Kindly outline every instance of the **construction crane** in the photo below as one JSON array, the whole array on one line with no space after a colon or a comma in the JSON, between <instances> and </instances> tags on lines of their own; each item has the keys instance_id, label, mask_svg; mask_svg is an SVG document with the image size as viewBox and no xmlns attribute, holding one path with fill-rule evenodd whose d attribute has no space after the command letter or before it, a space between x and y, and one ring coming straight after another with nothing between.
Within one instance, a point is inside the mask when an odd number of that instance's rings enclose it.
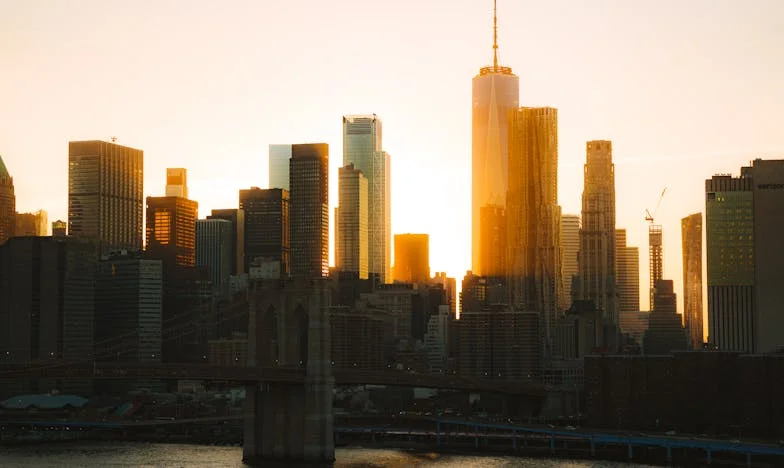
<instances>
[{"instance_id":1,"label":"construction crane","mask_svg":"<svg viewBox=\"0 0 784 468\"><path fill-rule=\"evenodd\" d=\"M667 189L667 187L665 187L662 191L660 197L654 210L652 214L647 208L645 211L645 220L648 221L652 224L654 223L654 218L662 201Z\"/></svg>"}]
</instances>

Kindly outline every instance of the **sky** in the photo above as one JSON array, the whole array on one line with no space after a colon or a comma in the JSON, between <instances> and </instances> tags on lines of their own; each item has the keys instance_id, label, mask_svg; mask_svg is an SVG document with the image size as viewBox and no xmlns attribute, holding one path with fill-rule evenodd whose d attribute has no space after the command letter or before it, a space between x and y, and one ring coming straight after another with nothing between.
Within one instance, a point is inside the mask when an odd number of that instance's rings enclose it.
<instances>
[{"instance_id":1,"label":"sky","mask_svg":"<svg viewBox=\"0 0 784 468\"><path fill-rule=\"evenodd\" d=\"M190 197L198 201L202 218L214 208L237 207L239 188L267 187L267 151L270 143L328 142L330 146L330 205L337 205L337 169L342 163L341 119L343 114L375 113L384 121L383 143L392 160L392 233L430 233L431 271L445 271L459 281L470 267L471 127L471 78L492 62L492 0L250 0L246 1L148 0L0 0L0 152L15 182L18 212L47 209L50 221L67 218L67 141L117 137L118 143L145 150L145 194L163 195L166 167L187 167ZM704 210L704 180L716 173L734 173L754 158L784 158L784 3L779 0L585 0L499 0L499 58L520 77L520 105L559 108L559 201L565 213L580 213L586 140L612 139L616 174L617 228L627 228L629 244L640 246L641 309L648 308L647 222L643 219L646 208L654 209L664 187L668 189L655 217L664 230L664 276L674 280L681 310L682 285L680 218Z\"/></svg>"}]
</instances>

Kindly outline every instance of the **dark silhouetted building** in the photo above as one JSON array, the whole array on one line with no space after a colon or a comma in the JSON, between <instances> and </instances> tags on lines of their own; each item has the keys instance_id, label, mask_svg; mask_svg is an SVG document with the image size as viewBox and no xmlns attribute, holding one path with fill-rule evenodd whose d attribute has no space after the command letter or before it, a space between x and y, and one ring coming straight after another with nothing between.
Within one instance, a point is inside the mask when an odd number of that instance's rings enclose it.
<instances>
[{"instance_id":1,"label":"dark silhouetted building","mask_svg":"<svg viewBox=\"0 0 784 468\"><path fill-rule=\"evenodd\" d=\"M780 396L784 388L784 355L740 355L734 352L690 351L663 356L587 356L585 362L586 426L619 430L676 430L680 433L716 436L723 434L733 437L780 439L784 434L781 422L784 417L784 408Z\"/></svg>"},{"instance_id":2,"label":"dark silhouetted building","mask_svg":"<svg viewBox=\"0 0 784 468\"><path fill-rule=\"evenodd\" d=\"M673 280L659 280L656 284L654 295L654 307L648 317L648 328L644 335L643 350L646 355L654 355L669 354L674 351L683 351L688 349L688 341L682 325L682 320L676 309L677 300L673 288Z\"/></svg>"},{"instance_id":3,"label":"dark silhouetted building","mask_svg":"<svg viewBox=\"0 0 784 468\"><path fill-rule=\"evenodd\" d=\"M35 237L19 237L11 239L0 248L0 361L19 364L38 361L50 361L56 359L80 360L93 358L94 286L97 259L94 254L94 248L89 243L71 238Z\"/></svg>"},{"instance_id":4,"label":"dark silhouetted building","mask_svg":"<svg viewBox=\"0 0 784 468\"><path fill-rule=\"evenodd\" d=\"M144 259L140 253L119 252L101 259L96 284L96 308L98 312L95 317L96 360L104 361L141 362L160 362L162 358L163 269L161 260Z\"/></svg>"},{"instance_id":5,"label":"dark silhouetted building","mask_svg":"<svg viewBox=\"0 0 784 468\"><path fill-rule=\"evenodd\" d=\"M429 282L430 278L429 255L429 234L397 234L394 236L395 242L395 247L394 280L399 282L417 284L425 284Z\"/></svg>"},{"instance_id":6,"label":"dark silhouetted building","mask_svg":"<svg viewBox=\"0 0 784 468\"><path fill-rule=\"evenodd\" d=\"M447 277L446 272L436 272L432 279L432 284L440 284L445 291L450 313L454 317L457 311L457 297L456 278Z\"/></svg>"},{"instance_id":7,"label":"dark silhouetted building","mask_svg":"<svg viewBox=\"0 0 784 468\"><path fill-rule=\"evenodd\" d=\"M233 225L231 221L220 219L202 219L196 221L196 266L206 266L210 272L210 278L213 288L213 293L216 297L224 299L229 296L229 280L232 273L231 266L234 259L232 248L234 241Z\"/></svg>"},{"instance_id":8,"label":"dark silhouetted building","mask_svg":"<svg viewBox=\"0 0 784 468\"><path fill-rule=\"evenodd\" d=\"M1 156L0 157L0 245L6 242L9 238L13 237L15 228L15 221L14 219L16 211L15 197L13 179L10 175Z\"/></svg>"},{"instance_id":9,"label":"dark silhouetted building","mask_svg":"<svg viewBox=\"0 0 784 468\"><path fill-rule=\"evenodd\" d=\"M539 329L539 314L535 312L514 311L505 306L497 306L478 311L462 311L459 322L457 368L460 376L490 379L500 379L521 380L538 378L541 364L541 349Z\"/></svg>"},{"instance_id":10,"label":"dark silhouetted building","mask_svg":"<svg viewBox=\"0 0 784 468\"><path fill-rule=\"evenodd\" d=\"M69 234L75 237L95 242L101 253L122 249L139 252L143 246L143 222L144 210L143 187L143 151L109 142L97 141L77 141L69 143L69 183L68 214Z\"/></svg>"},{"instance_id":11,"label":"dark silhouetted building","mask_svg":"<svg viewBox=\"0 0 784 468\"><path fill-rule=\"evenodd\" d=\"M250 271L252 265L261 261L279 263L281 275L286 276L290 273L290 205L289 192L281 188L269 189L262 189L255 187L245 190L240 190L239 201L240 209L244 211L245 222L244 229L245 238L244 245L246 271Z\"/></svg>"},{"instance_id":12,"label":"dark silhouetted building","mask_svg":"<svg viewBox=\"0 0 784 468\"><path fill-rule=\"evenodd\" d=\"M291 275L298 277L327 277L329 273L329 209L328 205L329 169L329 146L325 143L292 145L292 157L290 163L291 211L290 216L291 248Z\"/></svg>"},{"instance_id":13,"label":"dark silhouetted building","mask_svg":"<svg viewBox=\"0 0 784 468\"><path fill-rule=\"evenodd\" d=\"M231 274L239 276L246 273L245 262L245 212L241 209L214 209L206 219L222 219L232 222L232 236L233 240L231 246L232 253Z\"/></svg>"},{"instance_id":14,"label":"dark silhouetted building","mask_svg":"<svg viewBox=\"0 0 784 468\"><path fill-rule=\"evenodd\" d=\"M332 360L335 368L385 370L386 366L384 347L385 335L384 331L385 325L384 312L377 310L369 310L365 308L332 307L330 311L331 341Z\"/></svg>"},{"instance_id":15,"label":"dark silhouetted building","mask_svg":"<svg viewBox=\"0 0 784 468\"><path fill-rule=\"evenodd\" d=\"M702 261L702 213L695 213L681 220L683 267L683 295L684 307L683 311L684 327L689 338L691 346L695 349L702 349L704 343L703 334L703 314Z\"/></svg>"}]
</instances>

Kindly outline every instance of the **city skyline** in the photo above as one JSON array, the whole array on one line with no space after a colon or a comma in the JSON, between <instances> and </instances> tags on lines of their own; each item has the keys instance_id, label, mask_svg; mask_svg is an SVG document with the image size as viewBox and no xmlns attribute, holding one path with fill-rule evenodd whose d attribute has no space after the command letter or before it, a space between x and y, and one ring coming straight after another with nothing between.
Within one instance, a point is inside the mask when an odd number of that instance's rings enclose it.
<instances>
[{"instance_id":1,"label":"city skyline","mask_svg":"<svg viewBox=\"0 0 784 468\"><path fill-rule=\"evenodd\" d=\"M236 207L237 189L265 185L268 143L324 140L333 147L333 155L341 154L340 116L352 112L377 112L388 127L385 147L394 155L392 232L428 232L433 237L432 266L459 279L470 267L470 110L466 103L475 69L491 64L492 5L487 1L451 11L450 22L435 24L447 2L435 2L419 9L419 17L406 19L413 28L434 26L433 42L401 59L389 55L398 38L395 28L376 24L377 40L357 53L381 50L361 61L338 55L326 75L303 73L291 81L266 67L264 61L293 60L287 70L308 69L356 34L353 15L322 25L322 6L303 10L293 2L272 11L258 5L230 5L215 11L197 2L174 27L184 37L145 44L143 36L158 29L168 16L184 14L172 3L155 6L155 16L144 8L84 2L77 9L61 1L12 8L0 1L0 28L8 38L0 47L0 57L10 57L9 72L0 78L0 99L7 103L8 125L0 129L0 150L15 184L18 213L45 209L53 220L67 218L67 141L119 136L118 143L145 151L145 196L158 194L167 167L188 167L192 199L199 201L201 219L213 209ZM664 228L665 277L676 280L675 291L681 291L679 219L704 208L703 181L718 172L734 173L751 159L782 157L784 140L775 125L784 107L782 52L766 45L780 43L782 33L773 29L782 7L774 2L756 2L753 9L733 8L730 2L694 2L678 6L673 2L656 2L656 9L605 2L562 9L565 4L539 5L502 2L499 6L499 61L520 72L520 105L548 105L559 109L559 202L565 214L579 213L585 141L605 138L613 141L618 201L616 227L627 229L629 245L647 248L647 223L643 220L644 208L653 208L663 186L669 189L656 218ZM318 31L338 33L323 45L287 41L279 29L257 32L253 18L282 20L295 12ZM113 24L99 19L113 16L132 20L141 15L140 27L124 35L102 34L104 42L62 32L89 23L97 33ZM106 75L85 64L97 56L111 64L142 61L141 72L104 83ZM249 49L259 57L246 66L235 62L237 39L256 34L253 44L273 44L272 37L289 46ZM440 210L415 210L423 194L405 189L412 186L431 187L426 195L447 200ZM213 13L235 27L234 33L198 36L202 23L211 25ZM339 156L330 163L330 212L337 204L336 185ZM575 50L564 32L594 36ZM529 47L541 31L550 27L551 42ZM428 126L411 114L423 106L430 108ZM647 257L642 255L640 285L647 290ZM440 78L411 78L406 74L416 64L424 77L437 73ZM405 2L384 11L391 16L407 14ZM155 67L174 56L178 58L163 68L165 80L154 74ZM669 31L666 40L683 46L662 47L658 42L662 30ZM222 59L231 61L231 76L220 74ZM352 1L333 7L365 11ZM737 119L751 108L755 119ZM524 73L534 66L545 73ZM283 89L281 102L272 98ZM307 116L293 109L308 108ZM603 26L605 36L593 34ZM655 84L659 93L646 91Z\"/></svg>"}]
</instances>

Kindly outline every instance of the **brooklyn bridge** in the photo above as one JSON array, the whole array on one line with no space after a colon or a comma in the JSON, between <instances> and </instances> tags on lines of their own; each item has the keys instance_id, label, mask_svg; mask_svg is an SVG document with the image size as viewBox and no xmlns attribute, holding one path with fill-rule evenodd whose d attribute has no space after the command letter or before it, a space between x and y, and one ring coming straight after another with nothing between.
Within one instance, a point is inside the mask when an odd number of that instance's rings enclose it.
<instances>
[{"instance_id":1,"label":"brooklyn bridge","mask_svg":"<svg viewBox=\"0 0 784 468\"><path fill-rule=\"evenodd\" d=\"M534 381L523 381L484 379L444 373L428 374L393 369L381 370L333 368L330 332L330 288L327 280L311 279L307 280L277 280L257 281L252 288L248 302L248 357L246 366L229 366L175 363L108 362L97 360L35 362L24 364L0 365L0 381L34 379L59 381L76 380L195 380L237 382L245 386L246 392L243 460L252 463L272 459L315 461L334 461L333 392L335 385L377 385L459 390L470 392L489 392L506 396L510 405L538 408L546 394L544 386Z\"/></svg>"}]
</instances>

